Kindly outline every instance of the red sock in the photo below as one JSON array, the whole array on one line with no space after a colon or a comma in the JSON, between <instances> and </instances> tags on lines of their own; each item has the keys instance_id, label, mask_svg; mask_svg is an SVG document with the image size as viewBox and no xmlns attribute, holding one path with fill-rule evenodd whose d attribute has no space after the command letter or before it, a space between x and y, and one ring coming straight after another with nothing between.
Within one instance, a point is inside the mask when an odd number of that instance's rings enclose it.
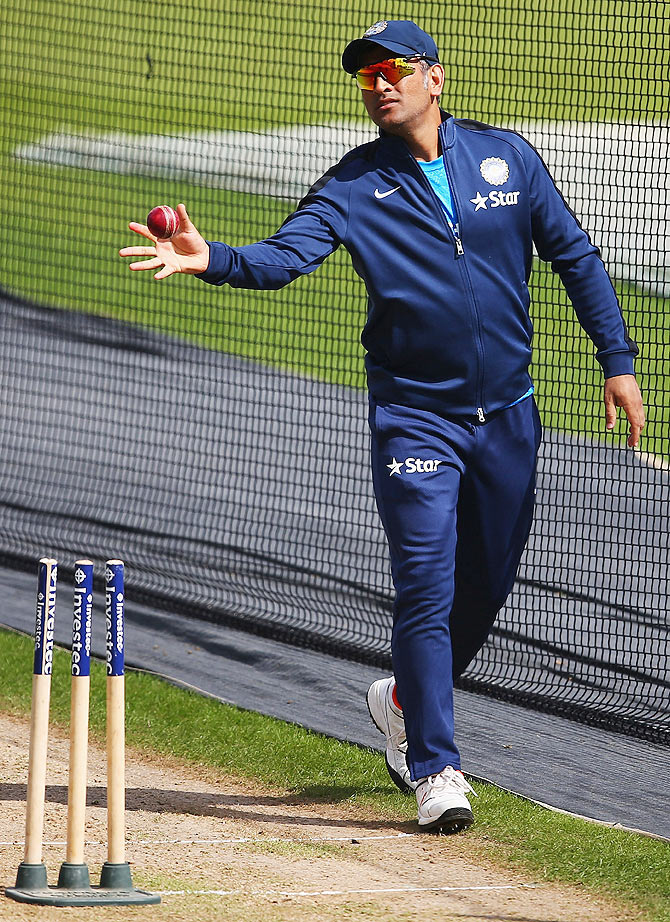
<instances>
[{"instance_id":1,"label":"red sock","mask_svg":"<svg viewBox=\"0 0 670 922\"><path fill-rule=\"evenodd\" d=\"M392 694L392 700L395 705L398 709L402 711L402 707L398 699L397 694L397 686L398 685L394 684Z\"/></svg>"}]
</instances>

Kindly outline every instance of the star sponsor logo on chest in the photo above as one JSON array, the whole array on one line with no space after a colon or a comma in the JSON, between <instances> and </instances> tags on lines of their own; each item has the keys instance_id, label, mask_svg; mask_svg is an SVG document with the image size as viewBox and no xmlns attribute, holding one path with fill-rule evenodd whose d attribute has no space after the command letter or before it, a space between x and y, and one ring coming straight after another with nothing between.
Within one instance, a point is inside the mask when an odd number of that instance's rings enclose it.
<instances>
[{"instance_id":1,"label":"star sponsor logo on chest","mask_svg":"<svg viewBox=\"0 0 670 922\"><path fill-rule=\"evenodd\" d=\"M518 205L520 190L505 192L501 190L492 190L487 194L483 194L478 190L475 197L469 200L474 206L474 211L487 210L494 208ZM499 157L488 157L481 161L479 168L482 178L490 185L503 185L509 180L510 170L507 161Z\"/></svg>"},{"instance_id":2,"label":"star sponsor logo on chest","mask_svg":"<svg viewBox=\"0 0 670 922\"><path fill-rule=\"evenodd\" d=\"M486 210L493 208L517 205L519 200L520 190L505 192L498 190L494 190L486 195L482 195L478 190L475 197L469 200L475 207L474 211Z\"/></svg>"},{"instance_id":3,"label":"star sponsor logo on chest","mask_svg":"<svg viewBox=\"0 0 670 922\"><path fill-rule=\"evenodd\" d=\"M425 473L431 473L437 471L438 467L441 463L441 459L422 459L411 457L407 458L403 461L397 461L393 456L391 464L386 465L390 472L390 476L396 475L400 476L403 472L407 474Z\"/></svg>"}]
</instances>

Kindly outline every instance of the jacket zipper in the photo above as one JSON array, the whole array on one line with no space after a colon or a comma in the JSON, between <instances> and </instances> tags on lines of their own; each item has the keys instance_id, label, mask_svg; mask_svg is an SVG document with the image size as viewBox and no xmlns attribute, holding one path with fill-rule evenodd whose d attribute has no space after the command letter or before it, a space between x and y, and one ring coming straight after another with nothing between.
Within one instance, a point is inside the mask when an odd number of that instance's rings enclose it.
<instances>
[{"instance_id":1,"label":"jacket zipper","mask_svg":"<svg viewBox=\"0 0 670 922\"><path fill-rule=\"evenodd\" d=\"M479 370L477 392L477 400L478 406L476 412L479 422L483 423L486 419L484 409L483 391L484 373L484 353L482 337L481 322L467 261L464 261L461 268L465 275L469 290L472 316L474 321L474 336L478 359ZM464 213L460 207L455 184L452 179L445 140L445 133L441 124L439 131L442 149L442 157L444 164L457 218L462 222ZM460 236L457 240L457 248L459 243L464 253Z\"/></svg>"},{"instance_id":2,"label":"jacket zipper","mask_svg":"<svg viewBox=\"0 0 670 922\"><path fill-rule=\"evenodd\" d=\"M483 366L484 360L480 318L475 299L471 280L466 261L462 263L461 270L465 275L470 295L471 313L474 319L474 337L478 360L478 369L477 404L476 413L478 421L484 423L486 418L483 407ZM460 236L448 220L441 203L437 197L429 181L411 153L407 148L407 154L422 182L432 196L438 212L448 233L454 242L456 260L465 255L464 247ZM446 145L441 135L443 160L456 212L456 217L460 220L462 214L450 173L446 155Z\"/></svg>"},{"instance_id":3,"label":"jacket zipper","mask_svg":"<svg viewBox=\"0 0 670 922\"><path fill-rule=\"evenodd\" d=\"M456 259L464 255L465 251L460 236L456 231L455 226L451 224L446 215L443 207L436 195L429 181L417 163L414 157L408 149L407 153L414 165L416 171L419 175L421 181L431 194L446 229L453 242Z\"/></svg>"}]
</instances>

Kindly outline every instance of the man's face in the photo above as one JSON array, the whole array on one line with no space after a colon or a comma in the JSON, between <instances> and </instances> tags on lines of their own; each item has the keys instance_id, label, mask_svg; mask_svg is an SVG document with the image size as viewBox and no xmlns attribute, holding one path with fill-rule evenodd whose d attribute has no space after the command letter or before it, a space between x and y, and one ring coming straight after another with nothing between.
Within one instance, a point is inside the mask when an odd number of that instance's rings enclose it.
<instances>
[{"instance_id":1,"label":"man's face","mask_svg":"<svg viewBox=\"0 0 670 922\"><path fill-rule=\"evenodd\" d=\"M364 104L369 115L375 124L391 134L402 134L416 127L433 114L444 82L444 71L440 64L432 65L425 74L420 63L410 58L415 68L414 73L404 76L395 84L388 83L381 75L376 78L374 88L370 90L361 90ZM380 47L363 53L359 61L359 68L398 56Z\"/></svg>"}]
</instances>

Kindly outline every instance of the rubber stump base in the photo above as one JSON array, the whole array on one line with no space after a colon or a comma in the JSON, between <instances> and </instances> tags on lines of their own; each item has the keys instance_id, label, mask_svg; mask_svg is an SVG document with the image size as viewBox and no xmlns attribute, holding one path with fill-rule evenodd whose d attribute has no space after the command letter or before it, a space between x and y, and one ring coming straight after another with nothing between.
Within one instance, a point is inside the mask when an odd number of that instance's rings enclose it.
<instances>
[{"instance_id":1,"label":"rubber stump base","mask_svg":"<svg viewBox=\"0 0 670 922\"><path fill-rule=\"evenodd\" d=\"M55 906L134 905L155 904L160 903L160 896L140 889L133 888L129 864L105 864L102 870L100 887L85 886L88 880L88 871L85 865L62 865L59 877L59 887L46 887L46 870L44 865L20 865L17 876L16 886L5 890L6 896L18 902Z\"/></svg>"}]
</instances>

